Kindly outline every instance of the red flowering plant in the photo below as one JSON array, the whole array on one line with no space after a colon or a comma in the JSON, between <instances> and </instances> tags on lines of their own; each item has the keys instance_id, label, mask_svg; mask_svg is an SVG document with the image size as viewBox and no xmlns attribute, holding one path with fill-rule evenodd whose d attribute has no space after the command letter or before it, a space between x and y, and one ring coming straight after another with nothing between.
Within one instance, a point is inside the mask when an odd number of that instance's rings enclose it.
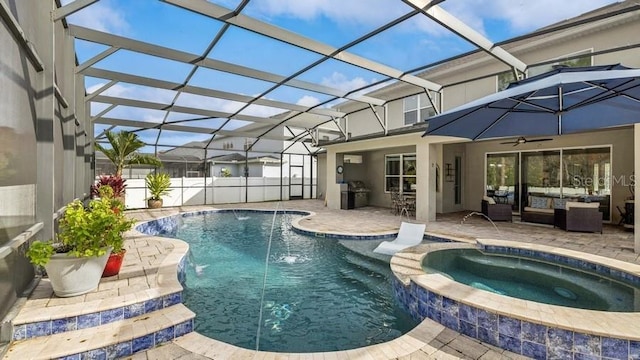
<instances>
[{"instance_id":1,"label":"red flowering plant","mask_svg":"<svg viewBox=\"0 0 640 360\"><path fill-rule=\"evenodd\" d=\"M91 197L94 198L100 196L100 187L105 186L109 186L113 191L113 197L117 199L123 197L125 193L126 188L125 179L121 177L112 175L102 175L95 184L91 185Z\"/></svg>"}]
</instances>

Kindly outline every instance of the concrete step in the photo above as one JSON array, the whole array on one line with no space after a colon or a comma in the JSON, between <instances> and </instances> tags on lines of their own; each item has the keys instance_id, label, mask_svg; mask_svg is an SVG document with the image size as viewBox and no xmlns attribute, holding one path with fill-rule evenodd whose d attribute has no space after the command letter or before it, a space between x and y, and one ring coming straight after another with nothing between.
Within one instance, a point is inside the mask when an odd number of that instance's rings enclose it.
<instances>
[{"instance_id":1,"label":"concrete step","mask_svg":"<svg viewBox=\"0 0 640 360\"><path fill-rule=\"evenodd\" d=\"M101 279L98 289L85 295L67 298L55 297L49 279L43 278L31 293L28 299L11 321L13 341L17 341L104 325L113 322L155 312L182 302L182 287L178 280L178 264L188 249L186 244L168 239L157 240L151 237L139 238L128 250L120 275ZM144 249L145 246L153 245L158 251Z\"/></svg>"},{"instance_id":2,"label":"concrete step","mask_svg":"<svg viewBox=\"0 0 640 360\"><path fill-rule=\"evenodd\" d=\"M67 358L71 359L98 358L119 358L150 349L160 344L171 341L193 331L193 321L195 314L182 304L178 304L157 310L150 314L145 314L89 328L64 332L56 334L12 342L3 359L8 360Z\"/></svg>"}]
</instances>

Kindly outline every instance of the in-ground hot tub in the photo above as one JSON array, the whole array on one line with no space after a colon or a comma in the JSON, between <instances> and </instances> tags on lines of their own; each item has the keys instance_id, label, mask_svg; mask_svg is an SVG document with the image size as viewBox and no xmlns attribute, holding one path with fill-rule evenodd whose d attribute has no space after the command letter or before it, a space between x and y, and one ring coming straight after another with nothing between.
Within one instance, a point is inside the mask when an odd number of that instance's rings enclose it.
<instances>
[{"instance_id":1,"label":"in-ground hot tub","mask_svg":"<svg viewBox=\"0 0 640 360\"><path fill-rule=\"evenodd\" d=\"M431 319L461 333L507 350L538 359L553 358L610 358L617 359L640 358L640 312L636 311L640 297L640 266L612 259L574 251L533 244L492 240L479 240L479 245L454 243L425 245L412 248L410 252L396 254L390 263L397 280L394 284L394 292L401 303L418 319ZM422 267L423 260L449 256L443 250L452 248L463 249L480 249L484 252L541 261L547 264L560 265L594 273L612 282L631 286L630 308L607 311L569 307L522 299L500 294L495 285L481 282L474 287L454 280L456 275L448 275L438 272L425 272ZM590 285L586 285L586 292L594 293L601 298L592 302L602 306L613 298ZM582 296L581 292L563 283L557 291L567 297ZM487 275L490 270L477 270Z\"/></svg>"},{"instance_id":2,"label":"in-ground hot tub","mask_svg":"<svg viewBox=\"0 0 640 360\"><path fill-rule=\"evenodd\" d=\"M580 269L561 263L556 263L545 260L509 254L487 252L476 249L445 249L428 253L423 260L423 269L428 273L441 273L453 280L483 290L498 294L547 304L594 310L629 312L640 311L640 289L628 281L597 273L593 270Z\"/></svg>"}]
</instances>

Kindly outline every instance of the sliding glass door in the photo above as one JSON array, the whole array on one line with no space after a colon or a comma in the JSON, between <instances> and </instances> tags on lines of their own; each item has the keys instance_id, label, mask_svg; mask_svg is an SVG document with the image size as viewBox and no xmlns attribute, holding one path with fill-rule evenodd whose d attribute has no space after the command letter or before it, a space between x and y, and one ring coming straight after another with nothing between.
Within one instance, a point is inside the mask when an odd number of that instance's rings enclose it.
<instances>
[{"instance_id":1,"label":"sliding glass door","mask_svg":"<svg viewBox=\"0 0 640 360\"><path fill-rule=\"evenodd\" d=\"M561 150L548 150L546 151L538 151L522 152L522 186L521 203L523 208L531 205L529 200L531 196L555 197L560 198L561 194L560 164L561 154Z\"/></svg>"},{"instance_id":2,"label":"sliding glass door","mask_svg":"<svg viewBox=\"0 0 640 360\"><path fill-rule=\"evenodd\" d=\"M512 205L512 209L517 212L519 211L519 186L520 182L519 175L519 153L503 153L501 154L487 154L486 169L486 196L492 197L499 203L507 203Z\"/></svg>"},{"instance_id":3,"label":"sliding glass door","mask_svg":"<svg viewBox=\"0 0 640 360\"><path fill-rule=\"evenodd\" d=\"M610 220L611 173L611 163L610 148L601 148L575 149L563 150L562 165L562 175L563 183L562 192L564 197L575 201L592 202L596 202L600 203L600 209L603 214L603 220Z\"/></svg>"},{"instance_id":4,"label":"sliding glass door","mask_svg":"<svg viewBox=\"0 0 640 360\"><path fill-rule=\"evenodd\" d=\"M486 195L494 198L496 202L511 204L514 212L521 212L523 208L529 206L532 198L548 198L549 209L561 205L566 201L587 202L599 202L604 221L609 221L611 209L610 203L612 170L611 165L611 147L599 147L597 148L578 148L486 154L486 172L485 177Z\"/></svg>"}]
</instances>

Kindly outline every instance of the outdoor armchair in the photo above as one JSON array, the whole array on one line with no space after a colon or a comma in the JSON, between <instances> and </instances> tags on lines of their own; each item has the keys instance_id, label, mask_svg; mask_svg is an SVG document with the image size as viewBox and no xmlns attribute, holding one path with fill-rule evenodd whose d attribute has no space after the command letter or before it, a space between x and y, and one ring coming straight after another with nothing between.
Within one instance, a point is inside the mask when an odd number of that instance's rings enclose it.
<instances>
[{"instance_id":1,"label":"outdoor armchair","mask_svg":"<svg viewBox=\"0 0 640 360\"><path fill-rule=\"evenodd\" d=\"M510 204L498 204L487 199L483 199L481 205L481 210L483 214L493 221L512 221L512 209Z\"/></svg>"},{"instance_id":2,"label":"outdoor armchair","mask_svg":"<svg viewBox=\"0 0 640 360\"><path fill-rule=\"evenodd\" d=\"M566 209L554 209L554 226L567 231L588 232L597 232L602 233L602 227L603 215L599 210L599 203L566 202Z\"/></svg>"}]
</instances>

